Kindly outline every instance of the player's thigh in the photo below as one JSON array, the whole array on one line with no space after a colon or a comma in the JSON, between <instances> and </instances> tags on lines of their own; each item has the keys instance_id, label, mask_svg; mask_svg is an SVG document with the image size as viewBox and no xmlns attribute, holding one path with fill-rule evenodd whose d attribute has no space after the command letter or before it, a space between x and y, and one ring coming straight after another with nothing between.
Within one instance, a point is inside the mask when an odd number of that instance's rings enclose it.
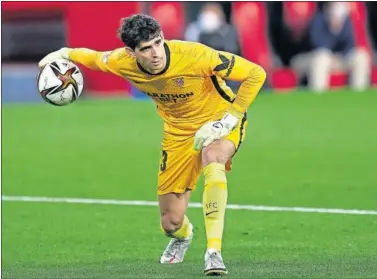
<instances>
[{"instance_id":1,"label":"player's thigh","mask_svg":"<svg viewBox=\"0 0 377 279\"><path fill-rule=\"evenodd\" d=\"M180 194L184 193L188 190L195 190L198 179L200 175L201 167L200 152L195 151L193 148L193 136L183 140L176 140L172 137L166 136L162 144L162 149L159 172L158 175L158 196L170 193L176 193Z\"/></svg>"},{"instance_id":2,"label":"player's thigh","mask_svg":"<svg viewBox=\"0 0 377 279\"><path fill-rule=\"evenodd\" d=\"M233 142L225 138L214 141L210 144L202 149L202 164L205 168L208 164L216 162L216 163L220 163L225 165L232 157L236 150L235 146Z\"/></svg>"},{"instance_id":3,"label":"player's thigh","mask_svg":"<svg viewBox=\"0 0 377 279\"><path fill-rule=\"evenodd\" d=\"M231 133L223 139L217 140L205 147L202 151L202 163L203 167L204 167L211 163L215 162L225 164L227 172L231 170L232 158L237 151L240 147L246 136L247 119L247 115L245 112L244 116L239 123Z\"/></svg>"}]
</instances>

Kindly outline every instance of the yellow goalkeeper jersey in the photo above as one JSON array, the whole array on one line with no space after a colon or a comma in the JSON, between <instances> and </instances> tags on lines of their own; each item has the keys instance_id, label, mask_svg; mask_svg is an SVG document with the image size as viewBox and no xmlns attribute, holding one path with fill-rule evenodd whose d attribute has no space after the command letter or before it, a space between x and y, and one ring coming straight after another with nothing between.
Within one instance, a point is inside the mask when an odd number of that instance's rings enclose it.
<instances>
[{"instance_id":1,"label":"yellow goalkeeper jersey","mask_svg":"<svg viewBox=\"0 0 377 279\"><path fill-rule=\"evenodd\" d=\"M112 51L100 52L82 48L72 49L69 54L71 61L87 66L92 69L110 72L127 80L151 98L157 105L158 113L164 121L164 128L166 133L181 136L192 135L205 123L211 120L220 119L227 110L241 118L255 98L263 84L266 77L264 70L258 65L243 58L230 53L218 51L199 43L174 40L165 42L164 46L167 58L165 68L158 74L149 73L138 64L135 58L130 55L124 48L119 48ZM236 96L226 84L224 79L243 82Z\"/></svg>"}]
</instances>

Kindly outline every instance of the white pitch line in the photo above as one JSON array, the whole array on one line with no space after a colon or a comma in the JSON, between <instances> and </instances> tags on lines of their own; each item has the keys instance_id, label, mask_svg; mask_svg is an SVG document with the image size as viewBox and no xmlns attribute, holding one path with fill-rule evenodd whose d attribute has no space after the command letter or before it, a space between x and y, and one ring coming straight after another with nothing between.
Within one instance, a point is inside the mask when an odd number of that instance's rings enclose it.
<instances>
[{"instance_id":1,"label":"white pitch line","mask_svg":"<svg viewBox=\"0 0 377 279\"><path fill-rule=\"evenodd\" d=\"M2 201L19 202L34 202L57 203L91 204L120 205L145 206L158 206L158 202L154 201L123 200L103 199L76 198L56 197L10 196L2 196ZM228 204L227 209L239 210L262 211L289 212L321 213L334 214L357 215L377 215L377 210L342 209L318 208L296 207L265 206L263 205L248 205ZM202 208L202 203L189 203L189 207L194 208Z\"/></svg>"}]
</instances>

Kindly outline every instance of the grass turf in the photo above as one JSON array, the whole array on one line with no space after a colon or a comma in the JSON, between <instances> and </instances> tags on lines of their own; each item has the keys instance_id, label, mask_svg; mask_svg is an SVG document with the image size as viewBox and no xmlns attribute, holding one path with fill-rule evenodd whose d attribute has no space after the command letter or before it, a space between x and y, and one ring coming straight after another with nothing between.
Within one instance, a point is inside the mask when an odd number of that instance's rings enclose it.
<instances>
[{"instance_id":1,"label":"grass turf","mask_svg":"<svg viewBox=\"0 0 377 279\"><path fill-rule=\"evenodd\" d=\"M377 95L373 91L362 93L341 91L320 96L303 92L284 95L261 94L250 110L247 137L234 161L234 170L229 175L229 203L357 209L377 209L377 148L376 109ZM3 105L2 113L2 194L7 195L107 198L133 200L156 200L156 182L162 134L162 123L158 118L152 103L123 99L110 100L81 100L70 106L59 108L44 104L32 104ZM149 207L3 202L2 278L185 278L202 277L205 236L201 209L189 209L189 216L196 227L195 238L183 265L161 266L156 262L168 240L159 232L158 207ZM224 241L224 258L230 271L229 278L373 278L377 276L377 216L359 216L279 212L227 211ZM191 200L201 201L202 179Z\"/></svg>"}]
</instances>

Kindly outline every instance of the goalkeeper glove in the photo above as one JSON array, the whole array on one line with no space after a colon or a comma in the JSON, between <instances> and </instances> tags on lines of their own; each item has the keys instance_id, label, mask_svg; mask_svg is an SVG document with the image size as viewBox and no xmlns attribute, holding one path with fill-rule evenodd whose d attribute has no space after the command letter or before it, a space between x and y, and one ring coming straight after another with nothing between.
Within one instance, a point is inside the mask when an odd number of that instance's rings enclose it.
<instances>
[{"instance_id":1,"label":"goalkeeper glove","mask_svg":"<svg viewBox=\"0 0 377 279\"><path fill-rule=\"evenodd\" d=\"M42 68L48 64L53 62L59 59L65 59L69 60L69 51L72 49L68 48L61 48L60 50L53 52L45 56L38 64L39 68Z\"/></svg>"},{"instance_id":2,"label":"goalkeeper glove","mask_svg":"<svg viewBox=\"0 0 377 279\"><path fill-rule=\"evenodd\" d=\"M230 113L226 113L222 119L218 121L212 121L205 124L196 132L194 140L194 150L200 150L204 147L208 146L210 144L214 141L222 138L230 134L230 133L237 125L239 121L239 118Z\"/></svg>"}]
</instances>

